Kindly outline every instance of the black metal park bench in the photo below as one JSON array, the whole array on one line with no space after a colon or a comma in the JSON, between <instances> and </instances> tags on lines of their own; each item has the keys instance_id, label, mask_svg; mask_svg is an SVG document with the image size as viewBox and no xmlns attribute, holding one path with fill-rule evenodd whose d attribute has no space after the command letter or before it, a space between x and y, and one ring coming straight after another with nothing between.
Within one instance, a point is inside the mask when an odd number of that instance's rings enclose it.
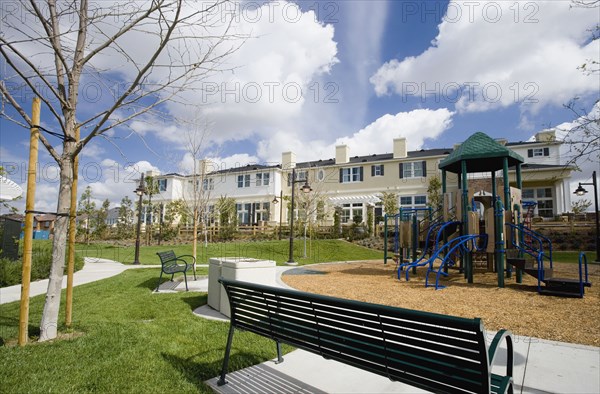
<instances>
[{"instance_id":1,"label":"black metal park bench","mask_svg":"<svg viewBox=\"0 0 600 394\"><path fill-rule=\"evenodd\" d=\"M162 275L164 273L171 276L171 281L173 281L174 274L179 272L183 273L186 287L186 291L188 291L187 276L187 271L191 268L193 269L194 279L196 281L196 259L191 255L176 256L173 250L162 252L156 252L161 262L161 270L156 291L157 292L159 291L159 287L161 283ZM188 264L187 260L183 259L184 258L190 258L194 261Z\"/></svg>"},{"instance_id":2,"label":"black metal park bench","mask_svg":"<svg viewBox=\"0 0 600 394\"><path fill-rule=\"evenodd\" d=\"M425 390L447 393L512 393L513 348L511 332L504 330L498 331L487 350L483 325L480 319L468 319L336 298L220 278L231 304L231 316L230 327L221 374L218 385L225 385L234 332L237 328L276 340L278 362L283 362L280 343L286 343L324 357L357 367ZM507 344L506 375L497 375L490 371L498 346L504 338Z\"/></svg>"}]
</instances>

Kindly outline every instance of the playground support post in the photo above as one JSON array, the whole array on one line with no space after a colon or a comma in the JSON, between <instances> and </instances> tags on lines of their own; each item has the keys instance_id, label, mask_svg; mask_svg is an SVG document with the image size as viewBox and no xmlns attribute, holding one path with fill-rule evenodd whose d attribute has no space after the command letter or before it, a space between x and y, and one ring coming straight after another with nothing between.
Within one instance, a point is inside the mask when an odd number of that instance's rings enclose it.
<instances>
[{"instance_id":1,"label":"playground support post","mask_svg":"<svg viewBox=\"0 0 600 394\"><path fill-rule=\"evenodd\" d=\"M504 228L504 208L500 197L497 197L495 202L496 210L496 214L495 219L498 230L497 241L495 246L496 250L497 269L498 285L499 288L504 288L504 236L503 232Z\"/></svg>"},{"instance_id":2,"label":"playground support post","mask_svg":"<svg viewBox=\"0 0 600 394\"><path fill-rule=\"evenodd\" d=\"M503 157L503 171L504 193L504 205L505 209L512 209L510 202L510 187L508 175L508 157ZM501 256L499 262L503 272L505 268L505 252L506 247L505 242L506 236L504 235L505 231L505 219L503 216L502 220L503 232L503 246L500 252ZM506 277L509 278L511 277L511 272L510 267L506 267L507 268Z\"/></svg>"},{"instance_id":3,"label":"playground support post","mask_svg":"<svg viewBox=\"0 0 600 394\"><path fill-rule=\"evenodd\" d=\"M466 235L468 230L468 209L469 205L468 196L468 187L467 168L467 164L465 160L461 160L461 165L462 199L462 219L461 217L462 225L461 224L462 231L462 235ZM472 257L470 251L465 254L463 258L463 265L465 269L465 275L469 284L473 283L473 276Z\"/></svg>"},{"instance_id":4,"label":"playground support post","mask_svg":"<svg viewBox=\"0 0 600 394\"><path fill-rule=\"evenodd\" d=\"M413 212L412 221L412 228L413 226L412 235L412 261L416 261L417 259L418 238L419 234L419 227L416 212ZM412 273L416 275L417 271L416 267L413 267Z\"/></svg>"},{"instance_id":5,"label":"playground support post","mask_svg":"<svg viewBox=\"0 0 600 394\"><path fill-rule=\"evenodd\" d=\"M522 176L521 172L522 168L522 164L519 162L516 166L516 174L517 188L522 191ZM522 281L523 270L519 268L517 268L516 273L516 282L520 284ZM520 226L522 223L523 213L519 211L519 220L518 218L519 223L516 223ZM519 242L524 243L524 238L521 230L520 234L520 238ZM519 253L521 254L524 252L520 251Z\"/></svg>"},{"instance_id":6,"label":"playground support post","mask_svg":"<svg viewBox=\"0 0 600 394\"><path fill-rule=\"evenodd\" d=\"M387 224L388 217L386 213L384 216L384 264L387 264L388 254L388 222Z\"/></svg>"},{"instance_id":7,"label":"playground support post","mask_svg":"<svg viewBox=\"0 0 600 394\"><path fill-rule=\"evenodd\" d=\"M31 119L32 125L30 133L30 143L27 184L25 225L24 232L22 275L18 341L19 346L23 346L27 344L28 338L29 312L29 303L31 272L33 231L33 212L35 208L35 195L38 159L39 128L40 120L41 101L39 97L34 97L32 105L32 115Z\"/></svg>"}]
</instances>

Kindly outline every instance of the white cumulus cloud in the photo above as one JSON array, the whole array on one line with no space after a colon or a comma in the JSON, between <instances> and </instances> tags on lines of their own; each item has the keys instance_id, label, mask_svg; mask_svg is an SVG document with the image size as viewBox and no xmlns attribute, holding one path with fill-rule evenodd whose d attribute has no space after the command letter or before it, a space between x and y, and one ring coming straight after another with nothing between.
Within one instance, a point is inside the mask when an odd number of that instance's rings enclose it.
<instances>
[{"instance_id":1,"label":"white cumulus cloud","mask_svg":"<svg viewBox=\"0 0 600 394\"><path fill-rule=\"evenodd\" d=\"M576 68L590 59L597 59L600 52L600 40L590 40L590 32L598 22L598 9L570 7L570 1L511 2L485 1L475 2L452 1L444 18L438 27L439 33L429 48L418 56L389 60L370 78L377 95L396 94L407 98L439 95L437 99L454 106L460 112L483 111L520 104L523 111L535 112L547 104L561 105L576 95L596 94L598 89L597 82Z\"/></svg>"}]
</instances>

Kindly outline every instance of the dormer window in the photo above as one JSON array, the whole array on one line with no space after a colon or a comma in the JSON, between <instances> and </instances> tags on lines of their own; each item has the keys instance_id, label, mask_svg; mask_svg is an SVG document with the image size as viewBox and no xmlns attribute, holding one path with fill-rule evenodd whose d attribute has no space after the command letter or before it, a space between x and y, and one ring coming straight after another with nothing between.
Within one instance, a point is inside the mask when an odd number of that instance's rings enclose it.
<instances>
[{"instance_id":1,"label":"dormer window","mask_svg":"<svg viewBox=\"0 0 600 394\"><path fill-rule=\"evenodd\" d=\"M545 147L547 148L536 148L528 149L528 157L540 157L549 156L549 148Z\"/></svg>"}]
</instances>

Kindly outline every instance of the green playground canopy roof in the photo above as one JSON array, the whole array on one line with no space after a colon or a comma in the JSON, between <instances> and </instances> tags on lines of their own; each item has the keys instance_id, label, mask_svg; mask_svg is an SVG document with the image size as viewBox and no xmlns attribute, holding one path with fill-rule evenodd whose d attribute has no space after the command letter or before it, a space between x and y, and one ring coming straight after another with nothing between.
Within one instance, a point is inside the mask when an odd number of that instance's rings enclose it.
<instances>
[{"instance_id":1,"label":"green playground canopy roof","mask_svg":"<svg viewBox=\"0 0 600 394\"><path fill-rule=\"evenodd\" d=\"M450 154L440 162L439 168L457 174L461 173L461 162L466 160L467 168L467 172L471 173L476 172L483 172L502 170L504 158L508 158L508 166L511 167L524 162L524 159L518 154L498 142L482 132L478 132L472 135Z\"/></svg>"}]
</instances>

